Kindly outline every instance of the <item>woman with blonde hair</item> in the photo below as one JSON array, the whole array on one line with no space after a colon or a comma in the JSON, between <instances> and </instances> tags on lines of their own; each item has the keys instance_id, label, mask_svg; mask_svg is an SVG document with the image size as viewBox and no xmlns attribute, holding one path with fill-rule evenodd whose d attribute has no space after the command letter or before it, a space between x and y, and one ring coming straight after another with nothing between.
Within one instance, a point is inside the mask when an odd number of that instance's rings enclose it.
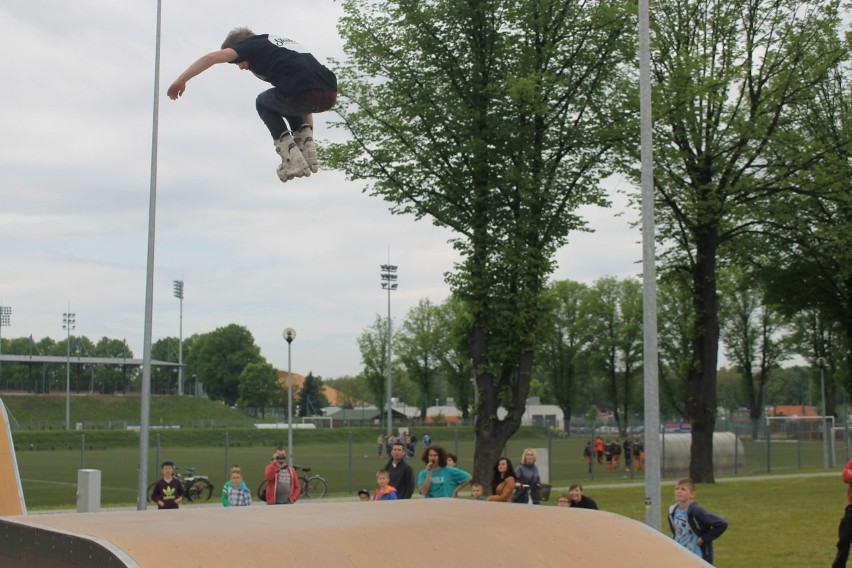
<instances>
[{"instance_id":1,"label":"woman with blonde hair","mask_svg":"<svg viewBox=\"0 0 852 568\"><path fill-rule=\"evenodd\" d=\"M537 454L535 449L531 448L526 448L523 452L520 465L515 470L515 493L511 501L518 503L530 503L536 505L540 504L540 493L541 481L538 469L535 463L537 459Z\"/></svg>"}]
</instances>

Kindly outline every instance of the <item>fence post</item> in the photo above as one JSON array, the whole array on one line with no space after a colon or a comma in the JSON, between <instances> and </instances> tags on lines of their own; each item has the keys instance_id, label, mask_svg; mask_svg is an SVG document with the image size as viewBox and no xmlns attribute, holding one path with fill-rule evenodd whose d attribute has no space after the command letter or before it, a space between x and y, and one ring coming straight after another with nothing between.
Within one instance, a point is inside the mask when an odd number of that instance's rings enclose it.
<instances>
[{"instance_id":1,"label":"fence post","mask_svg":"<svg viewBox=\"0 0 852 568\"><path fill-rule=\"evenodd\" d=\"M80 468L81 470L85 468L85 433L81 434L81 443L80 464Z\"/></svg>"},{"instance_id":2,"label":"fence post","mask_svg":"<svg viewBox=\"0 0 852 568\"><path fill-rule=\"evenodd\" d=\"M765 425L764 429L766 440L766 469L767 473L771 473L771 433L769 424L768 420L765 420Z\"/></svg>"},{"instance_id":3,"label":"fence post","mask_svg":"<svg viewBox=\"0 0 852 568\"><path fill-rule=\"evenodd\" d=\"M224 448L224 478L226 482L230 479L229 466L229 432L225 431Z\"/></svg>"},{"instance_id":4,"label":"fence post","mask_svg":"<svg viewBox=\"0 0 852 568\"><path fill-rule=\"evenodd\" d=\"M351 429L348 433L348 491L350 495L353 491L353 435Z\"/></svg>"}]
</instances>

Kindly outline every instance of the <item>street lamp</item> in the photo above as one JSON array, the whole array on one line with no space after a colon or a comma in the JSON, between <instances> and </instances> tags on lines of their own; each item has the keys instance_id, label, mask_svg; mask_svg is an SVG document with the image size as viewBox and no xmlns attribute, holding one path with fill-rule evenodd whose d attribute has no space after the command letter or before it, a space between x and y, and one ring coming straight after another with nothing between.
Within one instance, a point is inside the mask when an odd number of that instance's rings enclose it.
<instances>
[{"instance_id":1,"label":"street lamp","mask_svg":"<svg viewBox=\"0 0 852 568\"><path fill-rule=\"evenodd\" d=\"M292 451L293 440L292 425L292 383L291 360L291 345L296 336L295 329L287 327L283 332L283 336L288 345L288 443L287 454L291 464L296 464Z\"/></svg>"},{"instance_id":2,"label":"street lamp","mask_svg":"<svg viewBox=\"0 0 852 568\"><path fill-rule=\"evenodd\" d=\"M173 293L174 297L180 300L180 313L179 336L179 346L178 389L178 395L183 396L183 376L184 370L182 362L182 324L183 314L184 284L184 280L173 280Z\"/></svg>"},{"instance_id":3,"label":"street lamp","mask_svg":"<svg viewBox=\"0 0 852 568\"><path fill-rule=\"evenodd\" d=\"M11 307L7 306L0 306L0 355L2 355L2 327L6 327L10 326ZM2 379L2 375L0 373L0 379Z\"/></svg>"},{"instance_id":4,"label":"street lamp","mask_svg":"<svg viewBox=\"0 0 852 568\"><path fill-rule=\"evenodd\" d=\"M392 434L392 403L391 399L392 393L392 333L391 310L391 291L396 290L398 286L397 277L398 265L384 264L380 266L381 268L382 288L387 290L388 296L388 309L387 332L388 339L387 382L387 435L389 439Z\"/></svg>"},{"instance_id":5,"label":"street lamp","mask_svg":"<svg viewBox=\"0 0 852 568\"><path fill-rule=\"evenodd\" d=\"M67 330L66 345L66 355L67 359L66 368L66 422L65 427L66 431L70 430L70 331L75 329L76 318L76 314L70 312L70 303L69 306L69 312L63 313L63 329Z\"/></svg>"},{"instance_id":6,"label":"street lamp","mask_svg":"<svg viewBox=\"0 0 852 568\"><path fill-rule=\"evenodd\" d=\"M828 432L826 412L826 401L824 379L824 368L828 361L823 357L818 357L816 361L817 365L819 366L820 372L822 417L821 416L823 440L824 468L829 470L830 464L829 454L830 450Z\"/></svg>"}]
</instances>

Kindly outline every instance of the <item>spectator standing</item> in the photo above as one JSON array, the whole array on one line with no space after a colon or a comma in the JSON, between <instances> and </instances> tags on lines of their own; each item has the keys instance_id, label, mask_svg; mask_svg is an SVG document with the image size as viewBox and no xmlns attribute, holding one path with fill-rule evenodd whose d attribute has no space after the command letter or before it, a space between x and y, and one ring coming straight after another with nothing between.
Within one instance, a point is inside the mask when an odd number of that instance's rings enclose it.
<instances>
[{"instance_id":1,"label":"spectator standing","mask_svg":"<svg viewBox=\"0 0 852 568\"><path fill-rule=\"evenodd\" d=\"M181 502L184 496L184 489L181 480L174 477L175 466L173 461L167 460L162 463L161 468L162 478L158 480L153 489L151 495L151 500L156 503L159 510L178 509Z\"/></svg>"},{"instance_id":2,"label":"spectator standing","mask_svg":"<svg viewBox=\"0 0 852 568\"><path fill-rule=\"evenodd\" d=\"M230 478L223 487L221 499L223 507L250 506L252 503L251 491L243 480L240 466L234 464L230 469Z\"/></svg>"},{"instance_id":3,"label":"spectator standing","mask_svg":"<svg viewBox=\"0 0 852 568\"><path fill-rule=\"evenodd\" d=\"M676 542L702 558L708 563L713 564L713 541L723 534L728 527L728 523L724 519L701 508L695 501L695 485L692 479L684 478L677 481L675 487L675 503L669 508L668 517L669 525Z\"/></svg>"},{"instance_id":4,"label":"spectator standing","mask_svg":"<svg viewBox=\"0 0 852 568\"><path fill-rule=\"evenodd\" d=\"M267 482L265 498L267 504L271 505L282 504L291 504L296 502L300 495L300 487L295 468L287 464L287 453L281 446L275 450L271 462L265 467L264 478Z\"/></svg>"},{"instance_id":5,"label":"spectator standing","mask_svg":"<svg viewBox=\"0 0 852 568\"><path fill-rule=\"evenodd\" d=\"M389 476L387 471L383 470L379 470L376 475L378 489L375 490L373 500L377 501L398 500L397 489L389 484Z\"/></svg>"},{"instance_id":6,"label":"spectator standing","mask_svg":"<svg viewBox=\"0 0 852 568\"><path fill-rule=\"evenodd\" d=\"M402 443L396 442L391 450L391 458L384 468L389 473L389 484L396 488L398 499L410 499L414 491L414 480L413 469L405 460L406 451Z\"/></svg>"},{"instance_id":7,"label":"spectator standing","mask_svg":"<svg viewBox=\"0 0 852 568\"><path fill-rule=\"evenodd\" d=\"M501 457L494 466L491 495L487 501L510 502L515 490L515 482L514 469L510 460L505 457Z\"/></svg>"},{"instance_id":8,"label":"spectator standing","mask_svg":"<svg viewBox=\"0 0 852 568\"><path fill-rule=\"evenodd\" d=\"M585 447L583 451L583 459L587 466L587 470L591 475L592 471L593 453L594 453L591 442L587 442Z\"/></svg>"},{"instance_id":9,"label":"spectator standing","mask_svg":"<svg viewBox=\"0 0 852 568\"><path fill-rule=\"evenodd\" d=\"M601 466L603 463L604 454L605 446L605 442L601 436L597 436L595 439L595 450L598 462Z\"/></svg>"},{"instance_id":10,"label":"spectator standing","mask_svg":"<svg viewBox=\"0 0 852 568\"><path fill-rule=\"evenodd\" d=\"M623 450L625 461L625 466L626 472L630 472L630 468L632 467L633 447L633 444L629 437L624 440L623 446Z\"/></svg>"},{"instance_id":11,"label":"spectator standing","mask_svg":"<svg viewBox=\"0 0 852 568\"><path fill-rule=\"evenodd\" d=\"M427 467L419 473L418 484L420 488L420 494L427 498L452 497L457 497L460 490L471 482L471 475L456 467L447 467L447 453L442 447L434 445L424 451L422 458Z\"/></svg>"},{"instance_id":12,"label":"spectator standing","mask_svg":"<svg viewBox=\"0 0 852 568\"><path fill-rule=\"evenodd\" d=\"M531 503L535 505L540 504L540 487L541 481L539 472L536 464L537 454L534 448L526 448L523 453L521 463L515 470L515 475L516 489L512 501L518 503Z\"/></svg>"}]
</instances>

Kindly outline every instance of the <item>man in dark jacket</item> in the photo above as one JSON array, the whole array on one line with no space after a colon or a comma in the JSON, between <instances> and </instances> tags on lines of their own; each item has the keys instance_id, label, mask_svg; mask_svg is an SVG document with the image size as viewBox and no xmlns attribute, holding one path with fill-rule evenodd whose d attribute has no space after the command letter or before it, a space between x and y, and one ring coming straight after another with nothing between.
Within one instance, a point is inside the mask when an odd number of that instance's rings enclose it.
<instances>
[{"instance_id":1,"label":"man in dark jacket","mask_svg":"<svg viewBox=\"0 0 852 568\"><path fill-rule=\"evenodd\" d=\"M410 499L415 488L413 470L409 464L405 461L406 449L405 444L401 441L397 440L393 445L391 451L391 458L384 468L388 472L390 480L389 484L397 489L397 499Z\"/></svg>"}]
</instances>

